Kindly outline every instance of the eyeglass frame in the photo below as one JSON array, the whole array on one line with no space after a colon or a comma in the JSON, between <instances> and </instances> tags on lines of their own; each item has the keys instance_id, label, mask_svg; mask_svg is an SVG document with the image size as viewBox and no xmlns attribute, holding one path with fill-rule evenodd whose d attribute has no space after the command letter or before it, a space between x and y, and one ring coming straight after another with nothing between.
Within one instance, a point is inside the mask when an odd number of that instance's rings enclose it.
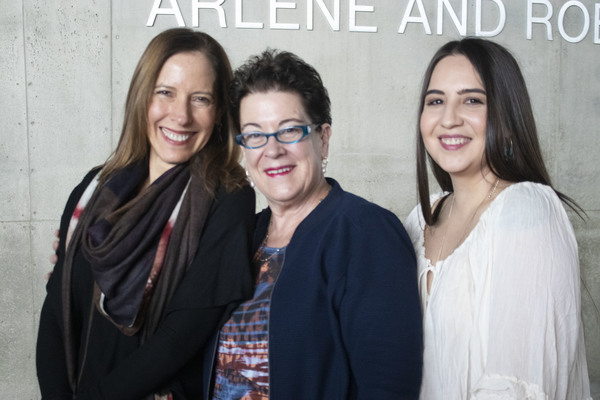
<instances>
[{"instance_id":1,"label":"eyeglass frame","mask_svg":"<svg viewBox=\"0 0 600 400\"><path fill-rule=\"evenodd\" d=\"M256 131L247 132L236 135L236 143L241 146L248 149L256 149L261 148L267 145L270 137L274 137L277 142L284 144L294 144L299 142L311 133L315 127L320 125L311 124L309 125L294 125L285 127L276 131L272 133L267 133ZM302 136L298 139L290 142L280 140L278 136L281 132L291 128L301 128L303 132ZM259 146L248 146L243 143L243 138L250 135L260 135L266 138L265 143Z\"/></svg>"}]
</instances>

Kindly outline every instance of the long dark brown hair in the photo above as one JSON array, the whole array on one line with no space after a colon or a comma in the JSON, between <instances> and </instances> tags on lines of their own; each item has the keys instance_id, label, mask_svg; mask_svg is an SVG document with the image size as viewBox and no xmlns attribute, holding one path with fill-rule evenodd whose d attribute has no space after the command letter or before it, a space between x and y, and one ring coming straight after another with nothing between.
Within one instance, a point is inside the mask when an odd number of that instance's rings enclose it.
<instances>
[{"instance_id":1,"label":"long dark brown hair","mask_svg":"<svg viewBox=\"0 0 600 400\"><path fill-rule=\"evenodd\" d=\"M156 36L149 44L140 59L134 72L128 92L125 108L125 115L118 146L102 169L101 181L104 181L127 165L140 161L148 154L150 146L147 134L148 128L148 112L157 78L165 62L172 56L179 53L199 51L207 57L215 71L215 81L213 90L216 102L217 117L214 129L209 140L203 148L189 160L193 172L202 176L209 192L213 193L218 186L223 185L228 191L246 184L244 169L239 165L240 151L230 130L231 121L228 97L228 90L232 77L232 69L228 58L222 46L208 34L186 28L175 28L164 31Z\"/></svg>"},{"instance_id":2,"label":"long dark brown hair","mask_svg":"<svg viewBox=\"0 0 600 400\"><path fill-rule=\"evenodd\" d=\"M423 111L425 98L434 69L443 58L453 55L463 55L469 60L479 75L487 94L487 113L485 147L481 165L486 166L500 179L512 182L532 181L552 187L562 201L569 205L580 217L584 212L572 199L554 189L543 159L530 100L525 81L517 62L510 52L502 46L491 41L477 38L465 38L459 41L451 41L440 48L431 59L424 76L420 98L417 126L417 183L419 200L424 218L428 225L435 225L441 207L437 206L435 214L431 210L427 163L429 162L434 176L442 191L453 192L452 182L449 174L436 163L426 151L420 128L420 117Z\"/></svg>"}]
</instances>

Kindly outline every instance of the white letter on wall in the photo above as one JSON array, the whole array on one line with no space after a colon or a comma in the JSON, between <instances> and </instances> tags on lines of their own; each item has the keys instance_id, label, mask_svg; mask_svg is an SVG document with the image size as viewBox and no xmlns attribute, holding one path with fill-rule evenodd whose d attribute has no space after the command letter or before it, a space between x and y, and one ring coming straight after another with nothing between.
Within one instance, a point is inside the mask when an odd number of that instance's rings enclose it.
<instances>
[{"instance_id":1,"label":"white letter on wall","mask_svg":"<svg viewBox=\"0 0 600 400\"><path fill-rule=\"evenodd\" d=\"M323 13L329 24L334 31L340 31L340 0L334 0L334 10L333 17L323 2L323 0L316 0L319 7ZM313 30L314 8L314 0L307 0L307 30Z\"/></svg>"},{"instance_id":2,"label":"white letter on wall","mask_svg":"<svg viewBox=\"0 0 600 400\"><path fill-rule=\"evenodd\" d=\"M594 30L594 44L600 44L600 3L596 3L598 4L595 4L595 14L594 25L595 23Z\"/></svg>"},{"instance_id":3,"label":"white letter on wall","mask_svg":"<svg viewBox=\"0 0 600 400\"><path fill-rule=\"evenodd\" d=\"M404 33L408 22L420 23L423 24L424 29L427 36L432 34L422 2L422 0L411 0L407 7L400 26L398 33ZM411 15L415 2L418 6L420 17L412 17Z\"/></svg>"},{"instance_id":4,"label":"white letter on wall","mask_svg":"<svg viewBox=\"0 0 600 400\"><path fill-rule=\"evenodd\" d=\"M235 23L236 28L263 29L263 23L259 22L245 22L241 19L243 19L243 12L242 1L244 0L236 0L236 25Z\"/></svg>"},{"instance_id":5,"label":"white letter on wall","mask_svg":"<svg viewBox=\"0 0 600 400\"><path fill-rule=\"evenodd\" d=\"M482 5L481 7L482 0L476 0L476 31L475 35L481 37L490 37L498 35L503 29L505 25L506 19L506 13L504 5L501 0L492 0L498 7L500 15L499 16L499 21L497 26L494 30L490 31L482 31L481 24L482 23L481 19L482 11L481 13Z\"/></svg>"},{"instance_id":6,"label":"white letter on wall","mask_svg":"<svg viewBox=\"0 0 600 400\"><path fill-rule=\"evenodd\" d=\"M438 9L437 28L436 33L441 36L443 29L443 6L445 6L449 13L458 31L461 36L466 36L467 4L467 0L462 0L462 8L461 17L462 21L459 21L457 16L452 7L449 3L449 0L438 0Z\"/></svg>"},{"instance_id":7,"label":"white letter on wall","mask_svg":"<svg viewBox=\"0 0 600 400\"><path fill-rule=\"evenodd\" d=\"M211 2L203 2L196 0L192 0L193 27L199 27L199 9L214 9L218 12L220 27L225 28L227 27L226 23L224 10L221 6L225 0L218 0Z\"/></svg>"},{"instance_id":8,"label":"white letter on wall","mask_svg":"<svg viewBox=\"0 0 600 400\"><path fill-rule=\"evenodd\" d=\"M277 9L281 8L282 9L296 9L296 3L288 2L279 2L276 0L270 0L270 29L280 29L295 30L300 29L299 24L281 23L277 23Z\"/></svg>"},{"instance_id":9,"label":"white letter on wall","mask_svg":"<svg viewBox=\"0 0 600 400\"><path fill-rule=\"evenodd\" d=\"M531 41L532 37L532 23L541 23L546 25L547 35L547 40L553 40L552 35L552 29L549 20L552 16L553 12L553 7L551 3L547 0L528 0L527 17L527 29L526 38ZM546 6L548 11L545 17L539 17L533 18L533 3L538 4L542 4Z\"/></svg>"},{"instance_id":10,"label":"white letter on wall","mask_svg":"<svg viewBox=\"0 0 600 400\"><path fill-rule=\"evenodd\" d=\"M356 0L349 0L349 31L362 32L377 32L377 26L356 26L356 12L374 12L374 6L356 5Z\"/></svg>"},{"instance_id":11,"label":"white letter on wall","mask_svg":"<svg viewBox=\"0 0 600 400\"><path fill-rule=\"evenodd\" d=\"M558 21L558 25L559 31L562 37L569 42L574 43L580 42L587 34L589 30L590 20L589 14L585 6L578 1L572 0L564 4L561 8L559 12ZM567 34L564 29L564 16L567 9L571 7L571 6L575 6L581 9L583 13L584 17L584 27L580 35L576 37L572 37Z\"/></svg>"},{"instance_id":12,"label":"white letter on wall","mask_svg":"<svg viewBox=\"0 0 600 400\"><path fill-rule=\"evenodd\" d=\"M149 17L146 26L153 26L157 15L175 15L179 26L185 26L185 24L180 10L177 3L177 0L170 0L171 8L169 9L160 8L160 3L161 5L162 0L155 0Z\"/></svg>"}]
</instances>

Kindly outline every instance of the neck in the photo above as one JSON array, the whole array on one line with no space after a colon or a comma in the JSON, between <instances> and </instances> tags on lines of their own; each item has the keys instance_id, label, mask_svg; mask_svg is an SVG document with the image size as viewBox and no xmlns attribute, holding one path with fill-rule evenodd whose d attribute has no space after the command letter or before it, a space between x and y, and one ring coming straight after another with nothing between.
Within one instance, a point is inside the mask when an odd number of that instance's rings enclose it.
<instances>
[{"instance_id":1,"label":"neck","mask_svg":"<svg viewBox=\"0 0 600 400\"><path fill-rule=\"evenodd\" d=\"M177 164L168 163L158 160L158 158L151 153L149 157L148 163L148 175L147 186L151 185L152 183L166 172L176 166Z\"/></svg>"},{"instance_id":2,"label":"neck","mask_svg":"<svg viewBox=\"0 0 600 400\"><path fill-rule=\"evenodd\" d=\"M496 193L498 178L490 171L468 178L451 176L454 192L454 196L456 199L456 209L460 212L461 210L467 212L487 201L488 197L493 197Z\"/></svg>"},{"instance_id":3,"label":"neck","mask_svg":"<svg viewBox=\"0 0 600 400\"><path fill-rule=\"evenodd\" d=\"M434 266L440 259L444 259L450 254L463 242L478 222L480 217L497 195L506 185L500 185L500 180L493 173L489 172L472 179L459 179L452 177L454 191L449 202L443 203L439 218L435 225L443 228L442 230L426 229L425 234L425 248L426 254ZM428 290L432 279L428 274ZM436 258L431 258L436 254Z\"/></svg>"},{"instance_id":4,"label":"neck","mask_svg":"<svg viewBox=\"0 0 600 400\"><path fill-rule=\"evenodd\" d=\"M270 247L281 247L286 246L289 242L298 225L309 215L328 194L331 188L327 182L323 179L322 183L309 195L305 197L302 201L291 204L282 204L269 202L269 206L271 210L271 220L269 224L267 241L265 244Z\"/></svg>"}]
</instances>

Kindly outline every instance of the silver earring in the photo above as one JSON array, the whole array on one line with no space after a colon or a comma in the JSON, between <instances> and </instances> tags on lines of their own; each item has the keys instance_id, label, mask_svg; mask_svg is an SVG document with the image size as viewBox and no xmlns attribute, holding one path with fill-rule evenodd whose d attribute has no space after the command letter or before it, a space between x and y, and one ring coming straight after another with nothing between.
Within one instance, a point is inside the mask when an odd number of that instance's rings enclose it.
<instances>
[{"instance_id":1,"label":"silver earring","mask_svg":"<svg viewBox=\"0 0 600 400\"><path fill-rule=\"evenodd\" d=\"M245 173L246 172L247 179L251 187L254 188L255 186L255 184L250 175L248 171L246 169Z\"/></svg>"},{"instance_id":2,"label":"silver earring","mask_svg":"<svg viewBox=\"0 0 600 400\"><path fill-rule=\"evenodd\" d=\"M327 169L328 159L326 156L322 161L322 171L325 176L325 174Z\"/></svg>"}]
</instances>

